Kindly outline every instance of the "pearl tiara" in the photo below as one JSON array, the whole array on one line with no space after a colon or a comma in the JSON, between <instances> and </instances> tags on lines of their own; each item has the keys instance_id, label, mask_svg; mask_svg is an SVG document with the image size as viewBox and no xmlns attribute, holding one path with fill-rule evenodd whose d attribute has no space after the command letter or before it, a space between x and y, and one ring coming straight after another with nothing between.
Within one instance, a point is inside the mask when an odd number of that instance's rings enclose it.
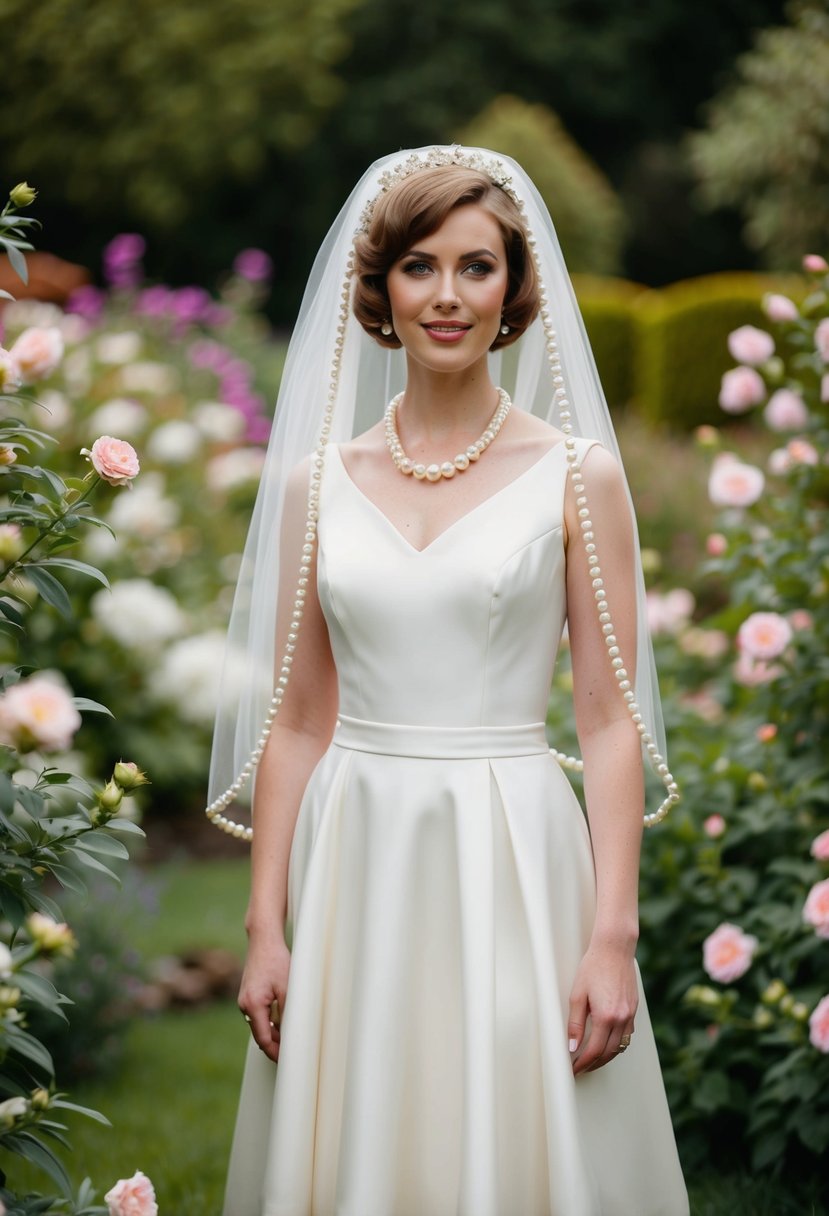
<instances>
[{"instance_id":1,"label":"pearl tiara","mask_svg":"<svg viewBox=\"0 0 829 1216\"><path fill-rule=\"evenodd\" d=\"M357 233L367 232L378 199L401 181L423 170L452 165L483 173L508 194L523 211L523 203L512 186L512 178L501 159L455 145L448 147L433 147L424 153L414 152L392 168L385 170L378 179L379 191L366 205L360 216Z\"/></svg>"}]
</instances>

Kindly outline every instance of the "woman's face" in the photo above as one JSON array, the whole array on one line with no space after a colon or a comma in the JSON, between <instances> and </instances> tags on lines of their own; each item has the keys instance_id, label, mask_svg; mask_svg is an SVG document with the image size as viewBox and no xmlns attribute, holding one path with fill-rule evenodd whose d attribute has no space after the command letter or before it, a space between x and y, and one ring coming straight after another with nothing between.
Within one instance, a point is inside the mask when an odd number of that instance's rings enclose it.
<instances>
[{"instance_id":1,"label":"woman's face","mask_svg":"<svg viewBox=\"0 0 829 1216\"><path fill-rule=\"evenodd\" d=\"M466 204L451 211L439 229L416 242L389 270L386 281L394 331L411 358L436 371L456 371L469 367L484 358L498 334L508 282L507 256L499 225L492 215L477 204Z\"/></svg>"}]
</instances>

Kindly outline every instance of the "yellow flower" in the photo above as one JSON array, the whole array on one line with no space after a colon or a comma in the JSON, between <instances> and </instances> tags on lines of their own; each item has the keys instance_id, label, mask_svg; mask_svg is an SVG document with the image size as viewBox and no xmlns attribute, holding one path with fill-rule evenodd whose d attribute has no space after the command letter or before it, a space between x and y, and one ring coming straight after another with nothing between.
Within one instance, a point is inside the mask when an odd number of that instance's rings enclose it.
<instances>
[{"instance_id":1,"label":"yellow flower","mask_svg":"<svg viewBox=\"0 0 829 1216\"><path fill-rule=\"evenodd\" d=\"M66 923L59 923L43 913L33 912L26 921L26 927L32 942L40 947L43 951L67 957L71 957L74 953L77 943L73 933Z\"/></svg>"},{"instance_id":2,"label":"yellow flower","mask_svg":"<svg viewBox=\"0 0 829 1216\"><path fill-rule=\"evenodd\" d=\"M16 208L21 208L29 205L34 201L37 196L37 191L25 181L17 184L10 192L9 198Z\"/></svg>"}]
</instances>

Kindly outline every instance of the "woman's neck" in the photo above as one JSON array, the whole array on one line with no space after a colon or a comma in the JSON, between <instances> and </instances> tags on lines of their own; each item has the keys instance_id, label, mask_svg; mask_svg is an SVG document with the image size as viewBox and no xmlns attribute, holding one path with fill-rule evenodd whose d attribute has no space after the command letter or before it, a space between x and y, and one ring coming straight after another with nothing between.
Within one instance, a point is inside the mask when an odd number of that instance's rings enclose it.
<instances>
[{"instance_id":1,"label":"woman's neck","mask_svg":"<svg viewBox=\"0 0 829 1216\"><path fill-rule=\"evenodd\" d=\"M485 365L457 372L441 373L410 360L404 397L399 410L399 426L413 442L439 442L456 435L470 433L474 439L485 427L498 405L497 390Z\"/></svg>"}]
</instances>

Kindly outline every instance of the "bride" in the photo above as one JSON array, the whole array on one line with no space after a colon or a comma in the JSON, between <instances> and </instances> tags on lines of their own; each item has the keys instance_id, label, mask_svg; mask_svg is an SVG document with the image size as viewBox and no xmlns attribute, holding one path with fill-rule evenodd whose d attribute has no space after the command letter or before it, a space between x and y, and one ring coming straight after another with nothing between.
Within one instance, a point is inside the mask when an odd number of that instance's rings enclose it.
<instances>
[{"instance_id":1,"label":"bride","mask_svg":"<svg viewBox=\"0 0 829 1216\"><path fill-rule=\"evenodd\" d=\"M226 1192L224 1216L683 1216L688 1206L636 962L638 869L642 824L658 821L679 796L663 755L633 515L604 400L548 213L521 169L506 157L455 147L397 154L368 169L319 252L293 339L231 625L227 683L247 664L243 704L228 701L217 725L210 819L237 836L252 837L249 949L239 999L251 1036ZM551 749L543 727L553 667L566 621L572 660L574 716L583 757L586 818L561 771L582 764ZM224 814L255 770L254 833ZM644 816L643 753L666 786L661 807ZM262 671L276 670L276 687L264 692Z\"/></svg>"}]
</instances>

